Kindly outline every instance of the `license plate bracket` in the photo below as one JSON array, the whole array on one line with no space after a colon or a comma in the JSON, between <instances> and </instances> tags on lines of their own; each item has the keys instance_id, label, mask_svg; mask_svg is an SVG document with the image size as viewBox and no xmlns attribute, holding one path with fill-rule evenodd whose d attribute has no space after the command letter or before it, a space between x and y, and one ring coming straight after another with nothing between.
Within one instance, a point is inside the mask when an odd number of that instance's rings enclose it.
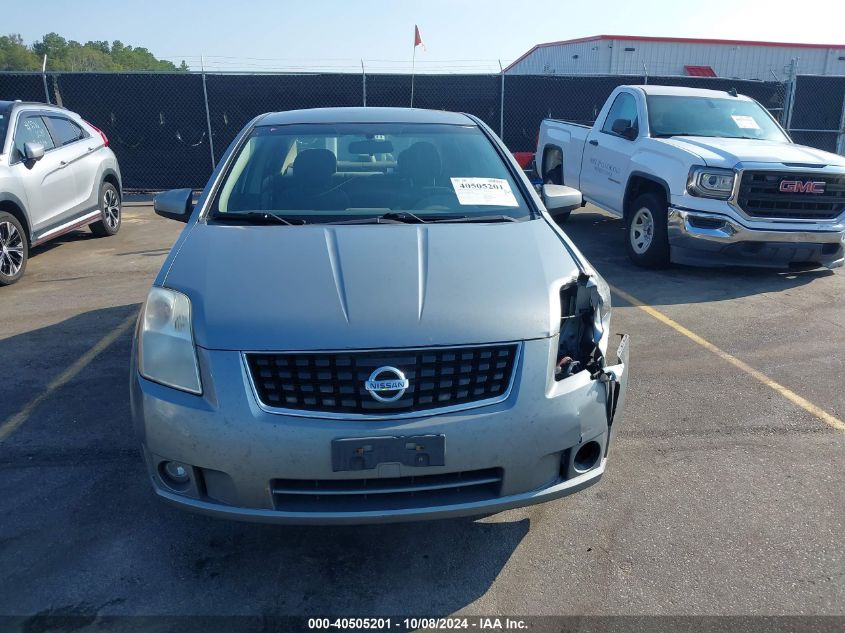
<instances>
[{"instance_id":1,"label":"license plate bracket","mask_svg":"<svg viewBox=\"0 0 845 633\"><path fill-rule=\"evenodd\" d=\"M341 438L333 440L331 446L333 472L346 471L369 470L377 468L379 464L390 463L399 463L405 466L414 467L445 466L445 435L430 434L426 435L354 438Z\"/></svg>"}]
</instances>

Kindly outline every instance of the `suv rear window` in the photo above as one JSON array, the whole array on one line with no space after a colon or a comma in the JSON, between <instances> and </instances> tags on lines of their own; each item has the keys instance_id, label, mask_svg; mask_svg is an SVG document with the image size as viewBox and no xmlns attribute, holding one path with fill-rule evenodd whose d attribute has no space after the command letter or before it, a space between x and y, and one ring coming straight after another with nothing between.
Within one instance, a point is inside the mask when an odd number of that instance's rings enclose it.
<instances>
[{"instance_id":1,"label":"suv rear window","mask_svg":"<svg viewBox=\"0 0 845 633\"><path fill-rule=\"evenodd\" d=\"M65 117L59 116L47 116L50 123L55 141L57 146L67 145L82 139L88 136L79 125Z\"/></svg>"},{"instance_id":2,"label":"suv rear window","mask_svg":"<svg viewBox=\"0 0 845 633\"><path fill-rule=\"evenodd\" d=\"M213 208L213 214L264 212L296 217L309 223L375 216L394 211L410 212L423 218L428 215L440 218L503 215L518 219L529 217L531 212L503 159L483 132L476 126L432 124L318 124L257 127L240 149L223 181Z\"/></svg>"}]
</instances>

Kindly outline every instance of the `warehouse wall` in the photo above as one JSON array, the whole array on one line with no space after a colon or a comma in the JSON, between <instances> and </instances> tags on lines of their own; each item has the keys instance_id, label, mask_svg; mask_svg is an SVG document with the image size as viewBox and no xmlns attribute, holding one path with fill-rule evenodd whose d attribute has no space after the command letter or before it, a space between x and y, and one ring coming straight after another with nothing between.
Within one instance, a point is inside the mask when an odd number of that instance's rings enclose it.
<instances>
[{"instance_id":1,"label":"warehouse wall","mask_svg":"<svg viewBox=\"0 0 845 633\"><path fill-rule=\"evenodd\" d=\"M765 46L632 40L593 39L588 41L539 47L507 70L507 74L620 74L685 75L684 65L711 66L719 77L762 80L766 81L774 79L773 74L780 79L787 78L792 58L797 60L799 74L828 75L845 75L845 48L814 48L779 46Z\"/></svg>"}]
</instances>

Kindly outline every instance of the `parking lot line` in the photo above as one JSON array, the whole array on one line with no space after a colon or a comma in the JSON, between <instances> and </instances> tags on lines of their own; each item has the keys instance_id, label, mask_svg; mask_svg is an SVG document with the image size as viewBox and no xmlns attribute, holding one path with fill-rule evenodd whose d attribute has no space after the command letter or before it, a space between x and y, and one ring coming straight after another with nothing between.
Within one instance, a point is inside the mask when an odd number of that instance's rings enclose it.
<instances>
[{"instance_id":1,"label":"parking lot line","mask_svg":"<svg viewBox=\"0 0 845 633\"><path fill-rule=\"evenodd\" d=\"M611 291L633 306L642 310L655 319L668 326L732 365L749 375L830 426L841 431L845 431L845 422L775 381L765 374L725 351L675 321L661 312L630 294L610 284Z\"/></svg>"},{"instance_id":2,"label":"parking lot line","mask_svg":"<svg viewBox=\"0 0 845 633\"><path fill-rule=\"evenodd\" d=\"M138 317L133 313L107 334L52 381L46 387L41 393L30 401L18 412L5 420L0 426L0 442L2 442L27 421L34 410L53 393L71 380L90 364L94 359L132 326Z\"/></svg>"}]
</instances>

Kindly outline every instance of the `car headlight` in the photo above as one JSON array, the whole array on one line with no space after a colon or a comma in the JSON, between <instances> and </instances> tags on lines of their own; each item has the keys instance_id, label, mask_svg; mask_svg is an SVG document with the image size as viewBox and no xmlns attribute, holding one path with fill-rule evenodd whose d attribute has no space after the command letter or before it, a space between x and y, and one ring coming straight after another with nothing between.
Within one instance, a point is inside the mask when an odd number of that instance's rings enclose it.
<instances>
[{"instance_id":1,"label":"car headlight","mask_svg":"<svg viewBox=\"0 0 845 633\"><path fill-rule=\"evenodd\" d=\"M695 196L723 199L729 199L733 190L736 178L736 174L733 170L726 169L697 167L693 167L690 171L688 182L688 192Z\"/></svg>"},{"instance_id":2,"label":"car headlight","mask_svg":"<svg viewBox=\"0 0 845 633\"><path fill-rule=\"evenodd\" d=\"M154 382L195 394L202 394L202 389L192 332L191 305L189 298L184 294L160 287L153 287L150 291L143 309L139 338L139 370L142 376Z\"/></svg>"},{"instance_id":3,"label":"car headlight","mask_svg":"<svg viewBox=\"0 0 845 633\"><path fill-rule=\"evenodd\" d=\"M611 310L611 293L610 288L606 281L598 273L594 273L593 278L596 284L596 288L600 301L597 307L598 317L598 321L597 325L601 328L600 337L598 342L598 346L603 356L606 356L609 341L609 337Z\"/></svg>"}]
</instances>

